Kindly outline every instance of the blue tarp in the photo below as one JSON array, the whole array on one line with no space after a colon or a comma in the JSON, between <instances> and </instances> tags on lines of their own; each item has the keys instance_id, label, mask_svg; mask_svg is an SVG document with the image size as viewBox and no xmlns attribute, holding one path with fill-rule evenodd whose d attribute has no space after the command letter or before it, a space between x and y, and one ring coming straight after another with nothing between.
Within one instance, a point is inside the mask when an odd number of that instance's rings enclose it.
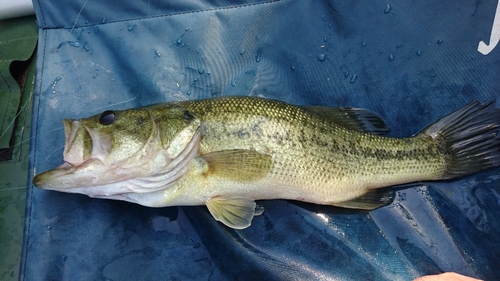
<instances>
[{"instance_id":1,"label":"blue tarp","mask_svg":"<svg viewBox=\"0 0 500 281\"><path fill-rule=\"evenodd\" d=\"M61 119L86 117L110 109L122 109L161 102L233 95L263 96L296 104L363 107L380 114L391 128L391 136L410 136L440 117L476 99L485 102L496 98L500 92L500 46L485 56L477 51L479 41L489 42L497 1L291 1L262 1L62 0L58 1L34 1L40 33L34 102L31 162L31 172L38 173L62 164L64 137ZM500 183L499 168L453 181L414 184L397 190L395 202L373 212L357 212L331 207L281 200L262 201L265 213L255 218L250 228L234 230L214 221L205 207L148 208L128 203L29 188L24 249L21 271L21 280L379 280L409 280L422 275L451 271L488 280L500 280Z\"/></svg>"}]
</instances>

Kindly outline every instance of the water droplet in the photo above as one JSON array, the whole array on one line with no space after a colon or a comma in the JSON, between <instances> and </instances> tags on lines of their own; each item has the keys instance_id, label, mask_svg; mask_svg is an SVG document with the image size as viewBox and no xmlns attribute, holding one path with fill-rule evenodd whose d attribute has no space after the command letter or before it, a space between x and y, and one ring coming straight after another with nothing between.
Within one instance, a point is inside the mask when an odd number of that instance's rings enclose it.
<instances>
[{"instance_id":1,"label":"water droplet","mask_svg":"<svg viewBox=\"0 0 500 281\"><path fill-rule=\"evenodd\" d=\"M87 44L86 43L83 47L84 50L88 52L90 50Z\"/></svg>"},{"instance_id":2,"label":"water droplet","mask_svg":"<svg viewBox=\"0 0 500 281\"><path fill-rule=\"evenodd\" d=\"M94 28L94 33L97 34L98 33L99 25L96 25Z\"/></svg>"},{"instance_id":3,"label":"water droplet","mask_svg":"<svg viewBox=\"0 0 500 281\"><path fill-rule=\"evenodd\" d=\"M256 58L255 58L257 63L259 63L261 61L261 57L260 54L257 54Z\"/></svg>"},{"instance_id":4,"label":"water droplet","mask_svg":"<svg viewBox=\"0 0 500 281\"><path fill-rule=\"evenodd\" d=\"M366 45L366 41L365 39L362 43L362 47L365 47Z\"/></svg>"},{"instance_id":5,"label":"water droplet","mask_svg":"<svg viewBox=\"0 0 500 281\"><path fill-rule=\"evenodd\" d=\"M353 74L349 82L350 83L352 84L356 82L357 78L357 75L355 74Z\"/></svg>"},{"instance_id":6,"label":"water droplet","mask_svg":"<svg viewBox=\"0 0 500 281\"><path fill-rule=\"evenodd\" d=\"M421 52L423 51L417 50L416 54L419 56L423 53Z\"/></svg>"},{"instance_id":7,"label":"water droplet","mask_svg":"<svg viewBox=\"0 0 500 281\"><path fill-rule=\"evenodd\" d=\"M243 55L245 52L245 50L241 49L239 52L240 55Z\"/></svg>"},{"instance_id":8,"label":"water droplet","mask_svg":"<svg viewBox=\"0 0 500 281\"><path fill-rule=\"evenodd\" d=\"M384 8L384 13L386 13L386 14L390 12L392 10L392 6L391 8L390 4L387 4L385 10Z\"/></svg>"},{"instance_id":9,"label":"water droplet","mask_svg":"<svg viewBox=\"0 0 500 281\"><path fill-rule=\"evenodd\" d=\"M97 78L98 74L94 74L92 77L93 79Z\"/></svg>"},{"instance_id":10,"label":"water droplet","mask_svg":"<svg viewBox=\"0 0 500 281\"><path fill-rule=\"evenodd\" d=\"M59 81L63 78L60 77L56 77L53 83L52 88L52 93L54 94L56 93L55 89L58 82Z\"/></svg>"},{"instance_id":11,"label":"water droplet","mask_svg":"<svg viewBox=\"0 0 500 281\"><path fill-rule=\"evenodd\" d=\"M291 70L294 71L295 70L295 66L293 65L291 65Z\"/></svg>"},{"instance_id":12,"label":"water droplet","mask_svg":"<svg viewBox=\"0 0 500 281\"><path fill-rule=\"evenodd\" d=\"M155 55L156 57L160 57L161 55L159 51L158 50L154 50Z\"/></svg>"},{"instance_id":13,"label":"water droplet","mask_svg":"<svg viewBox=\"0 0 500 281\"><path fill-rule=\"evenodd\" d=\"M443 40L439 39L438 41L437 39L437 44L442 44L443 42Z\"/></svg>"},{"instance_id":14,"label":"water droplet","mask_svg":"<svg viewBox=\"0 0 500 281\"><path fill-rule=\"evenodd\" d=\"M323 20L325 20L325 15L323 13L321 16L322 21Z\"/></svg>"},{"instance_id":15,"label":"water droplet","mask_svg":"<svg viewBox=\"0 0 500 281\"><path fill-rule=\"evenodd\" d=\"M76 41L68 41L68 44L73 47L80 47L80 43Z\"/></svg>"},{"instance_id":16,"label":"water droplet","mask_svg":"<svg viewBox=\"0 0 500 281\"><path fill-rule=\"evenodd\" d=\"M211 83L209 81L206 85L207 87L211 87Z\"/></svg>"},{"instance_id":17,"label":"water droplet","mask_svg":"<svg viewBox=\"0 0 500 281\"><path fill-rule=\"evenodd\" d=\"M324 43L325 42L329 41L328 40L328 39L325 35L323 38Z\"/></svg>"},{"instance_id":18,"label":"water droplet","mask_svg":"<svg viewBox=\"0 0 500 281\"><path fill-rule=\"evenodd\" d=\"M51 230L51 226L49 226L51 225L47 226L47 230L51 231L49 230Z\"/></svg>"},{"instance_id":19,"label":"water droplet","mask_svg":"<svg viewBox=\"0 0 500 281\"><path fill-rule=\"evenodd\" d=\"M197 82L198 81L198 77L197 77L192 81Z\"/></svg>"},{"instance_id":20,"label":"water droplet","mask_svg":"<svg viewBox=\"0 0 500 281\"><path fill-rule=\"evenodd\" d=\"M137 25L138 24L130 24L132 25L128 25L128 31L132 31Z\"/></svg>"},{"instance_id":21,"label":"water droplet","mask_svg":"<svg viewBox=\"0 0 500 281\"><path fill-rule=\"evenodd\" d=\"M188 90L187 95L191 95L191 91L189 91Z\"/></svg>"},{"instance_id":22,"label":"water droplet","mask_svg":"<svg viewBox=\"0 0 500 281\"><path fill-rule=\"evenodd\" d=\"M393 54L392 53L389 57L389 59L390 61L394 61L395 58Z\"/></svg>"},{"instance_id":23,"label":"water droplet","mask_svg":"<svg viewBox=\"0 0 500 281\"><path fill-rule=\"evenodd\" d=\"M344 76L346 79L349 75L349 71L347 71L344 73Z\"/></svg>"},{"instance_id":24,"label":"water droplet","mask_svg":"<svg viewBox=\"0 0 500 281\"><path fill-rule=\"evenodd\" d=\"M101 21L101 24L105 24L106 23L106 19L104 17Z\"/></svg>"},{"instance_id":25,"label":"water droplet","mask_svg":"<svg viewBox=\"0 0 500 281\"><path fill-rule=\"evenodd\" d=\"M198 72L200 75L204 73L205 71L203 67L202 67L198 69Z\"/></svg>"},{"instance_id":26,"label":"water droplet","mask_svg":"<svg viewBox=\"0 0 500 281\"><path fill-rule=\"evenodd\" d=\"M401 44L399 44L395 47L399 49L400 47L401 49Z\"/></svg>"},{"instance_id":27,"label":"water droplet","mask_svg":"<svg viewBox=\"0 0 500 281\"><path fill-rule=\"evenodd\" d=\"M231 86L233 86L233 87L237 85L236 82L236 80L234 80L231 82Z\"/></svg>"},{"instance_id":28,"label":"water droplet","mask_svg":"<svg viewBox=\"0 0 500 281\"><path fill-rule=\"evenodd\" d=\"M189 31L189 27L187 27L186 26L185 31Z\"/></svg>"},{"instance_id":29,"label":"water droplet","mask_svg":"<svg viewBox=\"0 0 500 281\"><path fill-rule=\"evenodd\" d=\"M318 57L317 57L320 62L321 62L325 61L326 57L326 54L322 53L318 54Z\"/></svg>"},{"instance_id":30,"label":"water droplet","mask_svg":"<svg viewBox=\"0 0 500 281\"><path fill-rule=\"evenodd\" d=\"M178 45L182 43L182 37L179 37L176 42Z\"/></svg>"},{"instance_id":31,"label":"water droplet","mask_svg":"<svg viewBox=\"0 0 500 281\"><path fill-rule=\"evenodd\" d=\"M86 19L85 22L85 24L88 24L89 23L89 19Z\"/></svg>"}]
</instances>

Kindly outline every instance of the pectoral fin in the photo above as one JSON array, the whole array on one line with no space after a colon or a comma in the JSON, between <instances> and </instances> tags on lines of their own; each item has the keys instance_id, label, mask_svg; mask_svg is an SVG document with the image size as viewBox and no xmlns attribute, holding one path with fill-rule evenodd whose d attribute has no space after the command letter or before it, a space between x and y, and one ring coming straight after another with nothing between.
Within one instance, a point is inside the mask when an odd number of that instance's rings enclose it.
<instances>
[{"instance_id":1,"label":"pectoral fin","mask_svg":"<svg viewBox=\"0 0 500 281\"><path fill-rule=\"evenodd\" d=\"M228 150L211 152L200 157L207 163L207 170L205 173L230 180L240 182L248 182L257 180L263 177L270 171L272 163L272 157L252 150L235 150Z\"/></svg>"},{"instance_id":2,"label":"pectoral fin","mask_svg":"<svg viewBox=\"0 0 500 281\"><path fill-rule=\"evenodd\" d=\"M394 191L389 189L375 189L361 196L351 200L337 203L332 203L332 205L339 207L354 209L368 210L372 210L389 204L393 202L394 196Z\"/></svg>"},{"instance_id":3,"label":"pectoral fin","mask_svg":"<svg viewBox=\"0 0 500 281\"><path fill-rule=\"evenodd\" d=\"M254 200L250 198L244 197L217 197L209 199L206 204L209 211L216 221L219 221L223 223L227 226L236 229L242 229L246 228L250 225L255 213L256 204Z\"/></svg>"}]
</instances>

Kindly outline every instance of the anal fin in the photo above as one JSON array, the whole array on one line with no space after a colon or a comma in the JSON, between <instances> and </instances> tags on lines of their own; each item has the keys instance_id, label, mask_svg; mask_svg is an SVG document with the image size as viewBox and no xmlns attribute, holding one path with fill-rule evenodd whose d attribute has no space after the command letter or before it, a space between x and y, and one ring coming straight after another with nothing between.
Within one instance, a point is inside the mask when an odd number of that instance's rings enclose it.
<instances>
[{"instance_id":1,"label":"anal fin","mask_svg":"<svg viewBox=\"0 0 500 281\"><path fill-rule=\"evenodd\" d=\"M348 201L332 203L332 205L339 207L354 209L369 210L373 210L387 205L392 203L395 194L394 190L390 189L375 189L361 196Z\"/></svg>"}]
</instances>

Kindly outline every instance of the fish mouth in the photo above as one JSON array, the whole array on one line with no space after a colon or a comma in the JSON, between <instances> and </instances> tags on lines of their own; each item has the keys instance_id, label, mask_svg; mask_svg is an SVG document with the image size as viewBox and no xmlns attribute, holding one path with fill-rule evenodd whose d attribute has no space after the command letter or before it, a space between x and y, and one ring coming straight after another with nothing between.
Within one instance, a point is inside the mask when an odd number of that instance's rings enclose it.
<instances>
[{"instance_id":1,"label":"fish mouth","mask_svg":"<svg viewBox=\"0 0 500 281\"><path fill-rule=\"evenodd\" d=\"M78 169L83 170L87 167L94 166L88 171L94 170L96 167L103 166L103 163L97 159L91 158L77 166L67 162L51 170L41 173L37 175L33 178L33 184L37 187L42 189L53 190L63 190L67 192L73 187L77 187L82 185L77 178L69 176Z\"/></svg>"},{"instance_id":2,"label":"fish mouth","mask_svg":"<svg viewBox=\"0 0 500 281\"><path fill-rule=\"evenodd\" d=\"M69 186L77 186L86 184L71 176L76 170L83 175L104 167L104 159L111 149L111 141L109 137L101 136L94 130L87 127L79 120L65 119L63 121L65 136L65 141L63 157L65 163L53 169L42 173L34 177L33 181L34 185L40 188L45 189L62 190Z\"/></svg>"},{"instance_id":3,"label":"fish mouth","mask_svg":"<svg viewBox=\"0 0 500 281\"><path fill-rule=\"evenodd\" d=\"M79 166L88 162L92 159L96 159L103 162L112 149L112 140L111 135L101 133L96 129L87 127L83 122L78 120L64 119L63 122L65 130L65 136L64 161L69 164L75 166Z\"/></svg>"},{"instance_id":4,"label":"fish mouth","mask_svg":"<svg viewBox=\"0 0 500 281\"><path fill-rule=\"evenodd\" d=\"M68 164L75 166L77 166L83 163L90 158L92 150L92 138L88 131L84 126L81 126L81 122L78 120L64 119L63 122L65 134L64 161Z\"/></svg>"}]
</instances>

